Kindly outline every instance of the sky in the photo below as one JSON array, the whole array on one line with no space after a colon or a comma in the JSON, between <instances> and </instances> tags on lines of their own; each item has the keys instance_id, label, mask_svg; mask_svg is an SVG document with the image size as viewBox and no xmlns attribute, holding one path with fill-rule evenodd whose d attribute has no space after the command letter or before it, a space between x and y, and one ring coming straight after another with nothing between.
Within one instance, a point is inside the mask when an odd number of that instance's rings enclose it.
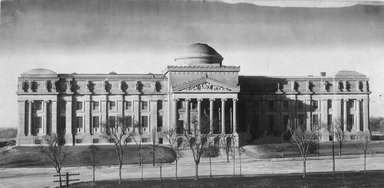
<instances>
[{"instance_id":1,"label":"sky","mask_svg":"<svg viewBox=\"0 0 384 188\"><path fill-rule=\"evenodd\" d=\"M1 0L0 39L0 84L2 88L0 95L0 127L17 127L17 77L24 72L36 68L46 68L58 73L108 73L114 71L118 73L160 73L168 65L172 65L179 52L188 45L197 42L206 43L216 49L224 58L223 65L237 65L241 67L240 75L281 76L296 76L317 75L325 71L330 76L339 70L354 70L365 74L370 78L371 100L371 116L384 116L384 100L381 96L384 90L381 86L384 80L384 3L379 1L335 0L310 1L302 0L255 0L192 1L182 0L17 0L7 1Z\"/></svg>"}]
</instances>

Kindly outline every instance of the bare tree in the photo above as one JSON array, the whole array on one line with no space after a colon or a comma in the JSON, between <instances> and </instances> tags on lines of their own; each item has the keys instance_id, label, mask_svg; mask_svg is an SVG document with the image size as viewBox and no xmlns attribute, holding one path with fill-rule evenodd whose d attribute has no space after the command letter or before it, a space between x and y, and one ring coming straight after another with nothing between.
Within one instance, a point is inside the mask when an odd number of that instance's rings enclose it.
<instances>
[{"instance_id":1,"label":"bare tree","mask_svg":"<svg viewBox=\"0 0 384 188\"><path fill-rule=\"evenodd\" d=\"M207 127L210 127L203 124L207 122L202 121L199 127L195 116L193 116L192 119L191 124L193 127L193 132L191 133L190 134L188 130L184 130L184 137L185 141L192 152L195 164L195 178L197 181L198 177L198 168L202 155L206 149L209 145L209 141L208 140L212 135ZM197 128L200 127L200 129Z\"/></svg>"},{"instance_id":2,"label":"bare tree","mask_svg":"<svg viewBox=\"0 0 384 188\"><path fill-rule=\"evenodd\" d=\"M243 152L244 154L245 150L243 147L239 147L238 149L239 157L239 161L240 173L238 174L242 175L242 158L241 157Z\"/></svg>"},{"instance_id":3,"label":"bare tree","mask_svg":"<svg viewBox=\"0 0 384 188\"><path fill-rule=\"evenodd\" d=\"M134 125L128 117L118 117L116 118L110 117L107 122L107 123L103 125L104 129L105 129L104 136L109 142L114 144L117 157L119 165L119 184L121 184L121 171L123 163L124 153L124 151L127 145L128 139L133 133L134 135L136 125Z\"/></svg>"},{"instance_id":4,"label":"bare tree","mask_svg":"<svg viewBox=\"0 0 384 188\"><path fill-rule=\"evenodd\" d=\"M141 166L141 178L142 182L144 179L143 172L144 164L143 166L144 156L144 148L142 144L142 133L143 132L139 131L131 135L131 137L134 141L136 145L137 150L137 154L139 166Z\"/></svg>"},{"instance_id":5,"label":"bare tree","mask_svg":"<svg viewBox=\"0 0 384 188\"><path fill-rule=\"evenodd\" d=\"M53 135L48 135L44 137L45 145L42 144L44 143L39 143L36 147L40 152L49 157L49 158L53 164L55 169L59 176L59 179L60 187L62 187L61 172L62 167L63 163L71 153L68 150L67 152L68 146L65 146L65 140L63 136L59 136L56 134L51 134Z\"/></svg>"},{"instance_id":6,"label":"bare tree","mask_svg":"<svg viewBox=\"0 0 384 188\"><path fill-rule=\"evenodd\" d=\"M370 136L370 132L362 132L358 134L358 139L360 146L363 151L364 155L364 174L366 174L366 158L367 152L369 148L371 139Z\"/></svg>"},{"instance_id":7,"label":"bare tree","mask_svg":"<svg viewBox=\"0 0 384 188\"><path fill-rule=\"evenodd\" d=\"M334 135L338 143L339 147L339 157L341 157L341 152L342 146L345 140L346 136L345 132L343 128L340 120L335 120L333 124L334 126Z\"/></svg>"},{"instance_id":8,"label":"bare tree","mask_svg":"<svg viewBox=\"0 0 384 188\"><path fill-rule=\"evenodd\" d=\"M228 142L227 137L227 135L225 134L221 134L220 137L220 141L224 151L225 151L227 161L229 164L229 158L230 154L232 151L232 147L230 142Z\"/></svg>"},{"instance_id":9,"label":"bare tree","mask_svg":"<svg viewBox=\"0 0 384 188\"><path fill-rule=\"evenodd\" d=\"M91 166L92 167L93 177L93 184L95 181L95 173L96 169L99 165L100 161L100 157L101 153L100 152L100 148L94 145L90 145L86 151L80 156L82 161Z\"/></svg>"},{"instance_id":10,"label":"bare tree","mask_svg":"<svg viewBox=\"0 0 384 188\"><path fill-rule=\"evenodd\" d=\"M180 150L179 152L178 142L177 144L178 138L176 129L172 128L167 128L169 129L163 129L161 133L162 133L163 138L167 141L170 147L174 150L176 155L175 162L175 177L177 181L178 175L178 160L181 156L182 157Z\"/></svg>"},{"instance_id":11,"label":"bare tree","mask_svg":"<svg viewBox=\"0 0 384 188\"><path fill-rule=\"evenodd\" d=\"M292 137L291 138L292 142L296 144L298 147L303 160L303 178L307 177L306 176L306 162L308 155L310 147L316 144L317 134L317 130L307 130L303 129L299 126L293 128L292 127L288 127L288 129L290 132ZM314 129L316 128L315 126Z\"/></svg>"},{"instance_id":12,"label":"bare tree","mask_svg":"<svg viewBox=\"0 0 384 188\"><path fill-rule=\"evenodd\" d=\"M204 151L203 156L205 158L209 158L210 173L210 177L212 177L212 168L211 159L219 156L220 154L220 149L218 147L214 146L210 145L212 146L208 146L208 148Z\"/></svg>"}]
</instances>

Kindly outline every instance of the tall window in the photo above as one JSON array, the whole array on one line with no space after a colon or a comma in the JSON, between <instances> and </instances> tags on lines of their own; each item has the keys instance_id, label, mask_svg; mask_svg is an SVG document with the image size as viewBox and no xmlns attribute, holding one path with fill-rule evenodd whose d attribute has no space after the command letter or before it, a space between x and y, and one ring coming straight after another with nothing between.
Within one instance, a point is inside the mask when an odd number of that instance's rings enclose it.
<instances>
[{"instance_id":1,"label":"tall window","mask_svg":"<svg viewBox=\"0 0 384 188\"><path fill-rule=\"evenodd\" d=\"M332 108L332 100L327 100L328 106L327 104L328 108Z\"/></svg>"},{"instance_id":2,"label":"tall window","mask_svg":"<svg viewBox=\"0 0 384 188\"><path fill-rule=\"evenodd\" d=\"M330 115L329 113L327 123L328 129L329 131L333 122L333 119L331 118L333 118L331 114Z\"/></svg>"},{"instance_id":3,"label":"tall window","mask_svg":"<svg viewBox=\"0 0 384 188\"><path fill-rule=\"evenodd\" d=\"M142 116L141 119L142 126L143 128L147 128L147 130L149 126L148 117L149 116Z\"/></svg>"},{"instance_id":4,"label":"tall window","mask_svg":"<svg viewBox=\"0 0 384 188\"><path fill-rule=\"evenodd\" d=\"M116 110L116 102L114 101L109 101L109 110Z\"/></svg>"},{"instance_id":5,"label":"tall window","mask_svg":"<svg viewBox=\"0 0 384 188\"><path fill-rule=\"evenodd\" d=\"M60 101L59 104L59 108L61 113L64 113L66 110L66 102L64 101Z\"/></svg>"},{"instance_id":6,"label":"tall window","mask_svg":"<svg viewBox=\"0 0 384 188\"><path fill-rule=\"evenodd\" d=\"M133 125L133 117L131 116L126 116L127 120L127 125L128 127L132 127Z\"/></svg>"},{"instance_id":7,"label":"tall window","mask_svg":"<svg viewBox=\"0 0 384 188\"><path fill-rule=\"evenodd\" d=\"M83 117L79 116L77 117L76 118L76 125L77 131L78 133L82 131L83 127Z\"/></svg>"},{"instance_id":8,"label":"tall window","mask_svg":"<svg viewBox=\"0 0 384 188\"><path fill-rule=\"evenodd\" d=\"M304 108L304 104L303 101L297 101L298 109L303 109Z\"/></svg>"},{"instance_id":9,"label":"tall window","mask_svg":"<svg viewBox=\"0 0 384 188\"><path fill-rule=\"evenodd\" d=\"M148 101L142 101L142 110L148 110Z\"/></svg>"},{"instance_id":10,"label":"tall window","mask_svg":"<svg viewBox=\"0 0 384 188\"><path fill-rule=\"evenodd\" d=\"M42 101L34 101L35 110L42 110Z\"/></svg>"},{"instance_id":11,"label":"tall window","mask_svg":"<svg viewBox=\"0 0 384 188\"><path fill-rule=\"evenodd\" d=\"M132 101L125 101L125 109L128 110L132 110L133 109L132 105Z\"/></svg>"},{"instance_id":12,"label":"tall window","mask_svg":"<svg viewBox=\"0 0 384 188\"><path fill-rule=\"evenodd\" d=\"M288 109L289 107L289 101L285 100L283 102L283 107L284 109Z\"/></svg>"},{"instance_id":13,"label":"tall window","mask_svg":"<svg viewBox=\"0 0 384 188\"><path fill-rule=\"evenodd\" d=\"M273 110L274 108L274 101L268 101L268 109Z\"/></svg>"},{"instance_id":14,"label":"tall window","mask_svg":"<svg viewBox=\"0 0 384 188\"><path fill-rule=\"evenodd\" d=\"M93 116L93 120L92 118L93 122L93 128L99 128L99 116Z\"/></svg>"},{"instance_id":15,"label":"tall window","mask_svg":"<svg viewBox=\"0 0 384 188\"><path fill-rule=\"evenodd\" d=\"M300 126L305 125L305 116L303 115L298 115L298 123Z\"/></svg>"},{"instance_id":16,"label":"tall window","mask_svg":"<svg viewBox=\"0 0 384 188\"><path fill-rule=\"evenodd\" d=\"M108 121L109 119L108 123L111 125L115 125L116 121L116 116L109 116Z\"/></svg>"},{"instance_id":17,"label":"tall window","mask_svg":"<svg viewBox=\"0 0 384 188\"><path fill-rule=\"evenodd\" d=\"M100 107L99 101L93 101L92 105L93 104L92 106L93 110L99 110L99 105Z\"/></svg>"},{"instance_id":18,"label":"tall window","mask_svg":"<svg viewBox=\"0 0 384 188\"><path fill-rule=\"evenodd\" d=\"M319 106L318 100L312 100L312 109L318 109L318 104Z\"/></svg>"},{"instance_id":19,"label":"tall window","mask_svg":"<svg viewBox=\"0 0 384 188\"><path fill-rule=\"evenodd\" d=\"M36 128L42 128L42 117L36 117L34 118L35 122L34 121Z\"/></svg>"},{"instance_id":20,"label":"tall window","mask_svg":"<svg viewBox=\"0 0 384 188\"><path fill-rule=\"evenodd\" d=\"M158 110L159 110L163 109L163 101L162 100L158 100L157 102L157 106Z\"/></svg>"},{"instance_id":21,"label":"tall window","mask_svg":"<svg viewBox=\"0 0 384 188\"><path fill-rule=\"evenodd\" d=\"M312 125L314 126L318 126L319 124L319 115L317 114L313 114L312 119Z\"/></svg>"},{"instance_id":22,"label":"tall window","mask_svg":"<svg viewBox=\"0 0 384 188\"><path fill-rule=\"evenodd\" d=\"M157 123L157 128L162 128L163 126L163 116L158 116Z\"/></svg>"},{"instance_id":23,"label":"tall window","mask_svg":"<svg viewBox=\"0 0 384 188\"><path fill-rule=\"evenodd\" d=\"M83 110L83 102L81 101L76 101L75 105L76 103L75 108L77 110Z\"/></svg>"},{"instance_id":24,"label":"tall window","mask_svg":"<svg viewBox=\"0 0 384 188\"><path fill-rule=\"evenodd\" d=\"M354 108L354 102L356 101L352 100L348 100L348 107L350 108Z\"/></svg>"}]
</instances>

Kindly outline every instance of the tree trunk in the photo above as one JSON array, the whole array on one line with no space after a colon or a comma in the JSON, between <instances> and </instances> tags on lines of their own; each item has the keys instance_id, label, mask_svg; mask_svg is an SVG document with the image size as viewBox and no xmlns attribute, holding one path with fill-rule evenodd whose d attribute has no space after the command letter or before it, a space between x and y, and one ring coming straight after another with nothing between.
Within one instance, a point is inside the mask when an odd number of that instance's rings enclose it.
<instances>
[{"instance_id":1,"label":"tree trunk","mask_svg":"<svg viewBox=\"0 0 384 188\"><path fill-rule=\"evenodd\" d=\"M303 161L303 178L306 178L306 159L304 156Z\"/></svg>"},{"instance_id":2,"label":"tree trunk","mask_svg":"<svg viewBox=\"0 0 384 188\"><path fill-rule=\"evenodd\" d=\"M341 157L341 151L342 145L340 143L339 148L339 157Z\"/></svg>"},{"instance_id":3,"label":"tree trunk","mask_svg":"<svg viewBox=\"0 0 384 188\"><path fill-rule=\"evenodd\" d=\"M121 184L121 174L122 164L122 160L119 164L119 184Z\"/></svg>"},{"instance_id":4,"label":"tree trunk","mask_svg":"<svg viewBox=\"0 0 384 188\"><path fill-rule=\"evenodd\" d=\"M162 163L160 163L160 180L162 180Z\"/></svg>"},{"instance_id":5,"label":"tree trunk","mask_svg":"<svg viewBox=\"0 0 384 188\"><path fill-rule=\"evenodd\" d=\"M198 180L198 165L200 164L196 163L195 164L195 180Z\"/></svg>"},{"instance_id":6,"label":"tree trunk","mask_svg":"<svg viewBox=\"0 0 384 188\"><path fill-rule=\"evenodd\" d=\"M60 188L62 188L62 183L61 172L60 171L58 172L59 176L59 184Z\"/></svg>"},{"instance_id":7,"label":"tree trunk","mask_svg":"<svg viewBox=\"0 0 384 188\"><path fill-rule=\"evenodd\" d=\"M176 161L176 166L175 166L176 168L175 173L175 177L177 181L178 175L177 176L178 172L178 162L177 157L175 161Z\"/></svg>"},{"instance_id":8,"label":"tree trunk","mask_svg":"<svg viewBox=\"0 0 384 188\"><path fill-rule=\"evenodd\" d=\"M93 184L95 181L95 166L93 166Z\"/></svg>"},{"instance_id":9,"label":"tree trunk","mask_svg":"<svg viewBox=\"0 0 384 188\"><path fill-rule=\"evenodd\" d=\"M236 153L235 155L235 150L233 150L234 154L233 152L233 174L235 177L235 159Z\"/></svg>"},{"instance_id":10,"label":"tree trunk","mask_svg":"<svg viewBox=\"0 0 384 188\"><path fill-rule=\"evenodd\" d=\"M240 169L240 177L242 174L242 170L241 166L242 168L241 163L241 154L239 150L239 163L240 167L239 165Z\"/></svg>"},{"instance_id":11,"label":"tree trunk","mask_svg":"<svg viewBox=\"0 0 384 188\"><path fill-rule=\"evenodd\" d=\"M366 174L366 151L364 151L364 174Z\"/></svg>"},{"instance_id":12,"label":"tree trunk","mask_svg":"<svg viewBox=\"0 0 384 188\"><path fill-rule=\"evenodd\" d=\"M211 164L211 157L209 157L210 171L210 177L212 178Z\"/></svg>"},{"instance_id":13,"label":"tree trunk","mask_svg":"<svg viewBox=\"0 0 384 188\"><path fill-rule=\"evenodd\" d=\"M333 176L335 176L335 156L334 145L334 141L332 141L332 155L333 169Z\"/></svg>"},{"instance_id":14,"label":"tree trunk","mask_svg":"<svg viewBox=\"0 0 384 188\"><path fill-rule=\"evenodd\" d=\"M229 154L230 153L226 152L227 156L226 154L227 160L228 163L229 161Z\"/></svg>"},{"instance_id":15,"label":"tree trunk","mask_svg":"<svg viewBox=\"0 0 384 188\"><path fill-rule=\"evenodd\" d=\"M143 181L144 180L143 177L143 165L142 160L140 160L141 162L141 180Z\"/></svg>"}]
</instances>

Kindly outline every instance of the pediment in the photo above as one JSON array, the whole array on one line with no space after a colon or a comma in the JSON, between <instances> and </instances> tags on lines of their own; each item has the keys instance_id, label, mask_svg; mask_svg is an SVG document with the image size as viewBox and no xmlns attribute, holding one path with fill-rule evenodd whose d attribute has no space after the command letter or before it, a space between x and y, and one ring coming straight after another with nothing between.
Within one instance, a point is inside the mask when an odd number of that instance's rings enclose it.
<instances>
[{"instance_id":1,"label":"pediment","mask_svg":"<svg viewBox=\"0 0 384 188\"><path fill-rule=\"evenodd\" d=\"M235 86L233 86L214 80L208 78L204 78L204 79L193 80L189 81L177 86L173 87L173 91L176 92L239 92L239 87Z\"/></svg>"}]
</instances>

